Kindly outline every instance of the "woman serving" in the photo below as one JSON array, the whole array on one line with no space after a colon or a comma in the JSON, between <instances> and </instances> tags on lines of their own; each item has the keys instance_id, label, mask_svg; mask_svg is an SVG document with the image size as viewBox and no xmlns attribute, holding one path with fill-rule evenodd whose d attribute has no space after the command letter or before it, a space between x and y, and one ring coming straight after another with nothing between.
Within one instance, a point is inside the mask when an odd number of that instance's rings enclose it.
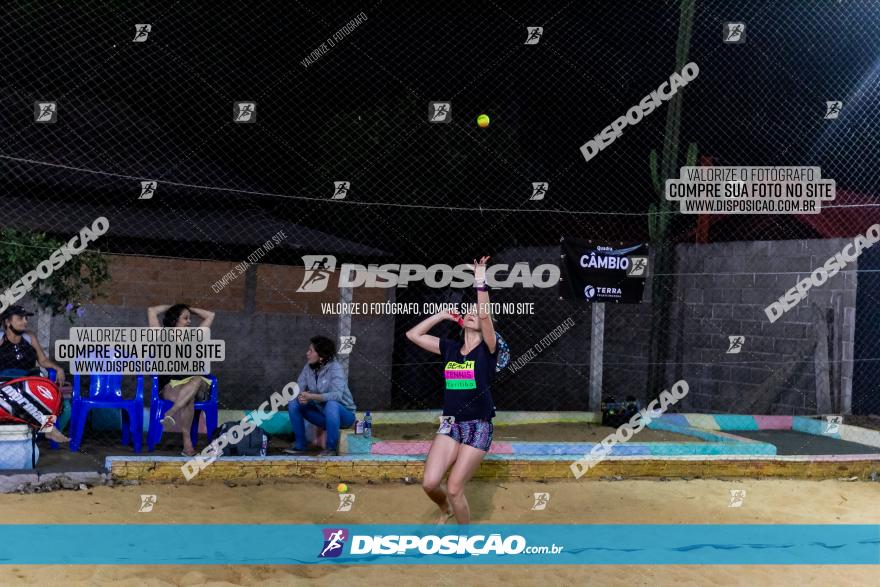
<instances>
[{"instance_id":1,"label":"woman serving","mask_svg":"<svg viewBox=\"0 0 880 587\"><path fill-rule=\"evenodd\" d=\"M407 332L407 338L421 348L443 357L445 386L441 423L427 456L422 488L440 509L439 523L445 523L453 514L458 524L468 524L470 520L469 506L463 488L479 467L491 446L495 411L490 389L490 383L496 371L497 341L491 316L488 312L489 297L485 279L487 255L478 262L474 261L474 282L477 293L477 306L462 317L448 312L442 312L427 318ZM428 335L432 327L445 320L457 321L462 327L463 335L460 341ZM449 475L445 492L440 483L448 470Z\"/></svg>"}]
</instances>

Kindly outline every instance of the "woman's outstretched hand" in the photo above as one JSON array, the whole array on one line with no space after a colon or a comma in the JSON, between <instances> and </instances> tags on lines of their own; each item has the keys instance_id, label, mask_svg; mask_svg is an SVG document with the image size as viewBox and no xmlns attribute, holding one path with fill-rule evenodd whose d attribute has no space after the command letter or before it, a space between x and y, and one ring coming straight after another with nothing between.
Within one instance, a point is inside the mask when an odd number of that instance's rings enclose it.
<instances>
[{"instance_id":1,"label":"woman's outstretched hand","mask_svg":"<svg viewBox=\"0 0 880 587\"><path fill-rule=\"evenodd\" d=\"M486 275L486 267L487 261L492 257L488 256L482 256L479 262L475 259L473 260L473 264L468 267L474 271L474 276L475 284L481 284L485 285Z\"/></svg>"}]
</instances>

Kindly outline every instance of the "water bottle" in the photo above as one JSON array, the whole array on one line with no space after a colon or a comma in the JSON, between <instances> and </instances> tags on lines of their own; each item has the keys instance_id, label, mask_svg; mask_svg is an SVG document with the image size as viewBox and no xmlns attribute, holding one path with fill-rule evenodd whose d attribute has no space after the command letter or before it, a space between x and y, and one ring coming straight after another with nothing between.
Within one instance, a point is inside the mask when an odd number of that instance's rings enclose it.
<instances>
[{"instance_id":1,"label":"water bottle","mask_svg":"<svg viewBox=\"0 0 880 587\"><path fill-rule=\"evenodd\" d=\"M372 426L372 420L370 411L366 411L363 424L363 433L366 438L371 438L372 430L371 432Z\"/></svg>"}]
</instances>

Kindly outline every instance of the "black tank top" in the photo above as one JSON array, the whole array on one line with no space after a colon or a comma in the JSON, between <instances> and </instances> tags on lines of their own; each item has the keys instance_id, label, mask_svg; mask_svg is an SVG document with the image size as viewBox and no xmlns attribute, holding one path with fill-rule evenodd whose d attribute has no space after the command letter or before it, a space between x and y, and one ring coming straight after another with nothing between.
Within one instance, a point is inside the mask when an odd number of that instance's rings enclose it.
<instances>
[{"instance_id":1,"label":"black tank top","mask_svg":"<svg viewBox=\"0 0 880 587\"><path fill-rule=\"evenodd\" d=\"M14 369L31 370L35 368L37 360L37 353L33 346L23 337L18 344L14 344L4 336L0 341L0 370L7 369Z\"/></svg>"}]
</instances>

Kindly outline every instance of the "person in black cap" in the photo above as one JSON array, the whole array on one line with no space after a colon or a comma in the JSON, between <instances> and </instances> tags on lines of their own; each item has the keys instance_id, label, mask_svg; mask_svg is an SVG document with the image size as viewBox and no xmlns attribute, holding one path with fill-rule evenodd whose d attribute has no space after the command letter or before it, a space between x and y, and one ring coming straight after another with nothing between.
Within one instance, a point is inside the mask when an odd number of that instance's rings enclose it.
<instances>
[{"instance_id":1,"label":"person in black cap","mask_svg":"<svg viewBox=\"0 0 880 587\"><path fill-rule=\"evenodd\" d=\"M53 426L58 406L50 406L49 397L44 396L44 400L32 393L24 378L31 376L41 376L37 364L42 367L56 370L55 386L60 387L64 384L65 376L64 370L56 363L49 359L32 331L27 330L28 317L35 315L18 305L12 305L0 314L0 325L2 329L0 336L0 379L15 379L14 385L18 393L0 393L0 410L41 429L49 438L58 442L66 442L70 440ZM35 389L42 391L55 399L51 391L40 388L37 381L32 381ZM37 412L46 412L37 419ZM50 420L46 420L47 415L53 416ZM41 380L49 385L49 380Z\"/></svg>"},{"instance_id":2,"label":"person in black cap","mask_svg":"<svg viewBox=\"0 0 880 587\"><path fill-rule=\"evenodd\" d=\"M35 315L17 304L6 309L0 316L0 325L2 329L0 336L0 375L15 376L39 375L37 364L41 367L56 370L56 386L63 387L65 379L65 372L58 364L50 360L41 346L35 334L27 329L29 317Z\"/></svg>"}]
</instances>

